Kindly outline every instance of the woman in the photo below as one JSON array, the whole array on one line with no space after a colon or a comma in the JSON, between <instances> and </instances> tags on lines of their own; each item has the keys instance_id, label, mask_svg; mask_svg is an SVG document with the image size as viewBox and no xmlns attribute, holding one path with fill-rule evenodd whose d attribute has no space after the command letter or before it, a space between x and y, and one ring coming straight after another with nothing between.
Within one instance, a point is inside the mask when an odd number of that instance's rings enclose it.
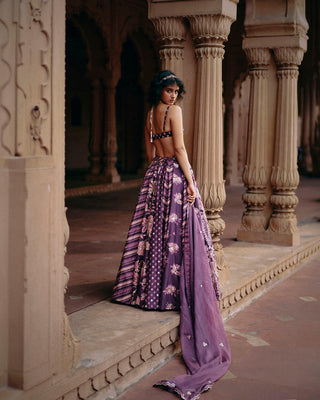
<instances>
[{"instance_id":1,"label":"woman","mask_svg":"<svg viewBox=\"0 0 320 400\"><path fill-rule=\"evenodd\" d=\"M183 357L189 374L160 382L156 384L180 395L181 399L190 400L198 399L201 392L208 390L227 370L230 364L230 351L217 302L220 298L220 294L211 238L205 213L184 146L182 116L181 108L174 104L184 92L183 82L172 72L166 70L160 72L151 83L149 97L152 107L148 114L145 131L146 152L150 165L146 173L130 228L115 286L113 292L113 300L121 303L135 306L148 310L180 310L180 338Z\"/></svg>"}]
</instances>

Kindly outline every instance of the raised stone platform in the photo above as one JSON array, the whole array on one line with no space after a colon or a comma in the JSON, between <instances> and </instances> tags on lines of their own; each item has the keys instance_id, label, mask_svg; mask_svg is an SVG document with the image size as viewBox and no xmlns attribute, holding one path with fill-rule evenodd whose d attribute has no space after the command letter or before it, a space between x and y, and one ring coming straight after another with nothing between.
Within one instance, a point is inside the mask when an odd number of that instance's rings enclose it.
<instances>
[{"instance_id":1,"label":"raised stone platform","mask_svg":"<svg viewBox=\"0 0 320 400\"><path fill-rule=\"evenodd\" d=\"M150 312L111 303L110 301L104 301L72 314L69 318L74 333L81 342L82 354L81 361L71 376L59 382L46 393L44 386L36 388L29 392L12 391L0 392L0 399L8 398L13 399L44 400L101 400L114 399L144 376L161 366L179 350L178 334L179 312ZM220 307L225 320L229 318L298 269L311 257L320 256L320 222L315 218L300 226L301 244L295 248L239 242L225 248L225 256L230 268L231 281L223 288L223 296Z\"/></svg>"},{"instance_id":2,"label":"raised stone platform","mask_svg":"<svg viewBox=\"0 0 320 400\"><path fill-rule=\"evenodd\" d=\"M320 221L315 217L310 219L308 223L299 225L301 238L299 246L291 247L286 247L243 242L236 242L225 249L225 253L226 261L230 267L230 281L223 289L223 298L220 304L220 309L224 318L228 318L238 312L252 301L271 288L275 284L286 278L291 274L299 267L303 265L309 257L319 256L320 250Z\"/></svg>"},{"instance_id":3,"label":"raised stone platform","mask_svg":"<svg viewBox=\"0 0 320 400\"><path fill-rule=\"evenodd\" d=\"M140 179L136 179L111 183L104 183L92 185L83 186L81 187L69 188L65 190L65 198L77 197L82 196L102 193L106 193L117 190L122 190L130 188L134 188L140 186L142 183L143 179L139 178Z\"/></svg>"}]
</instances>

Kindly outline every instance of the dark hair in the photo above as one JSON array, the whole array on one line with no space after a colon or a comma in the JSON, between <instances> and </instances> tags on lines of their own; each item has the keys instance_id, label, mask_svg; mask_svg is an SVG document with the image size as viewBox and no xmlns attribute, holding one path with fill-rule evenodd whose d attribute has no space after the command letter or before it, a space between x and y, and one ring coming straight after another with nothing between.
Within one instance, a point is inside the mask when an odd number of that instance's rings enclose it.
<instances>
[{"instance_id":1,"label":"dark hair","mask_svg":"<svg viewBox=\"0 0 320 400\"><path fill-rule=\"evenodd\" d=\"M153 106L159 103L162 91L167 86L176 84L179 88L178 96L177 99L181 98L183 93L185 93L184 86L183 82L171 71L167 70L163 70L158 73L154 78L150 85L149 92L149 103Z\"/></svg>"}]
</instances>

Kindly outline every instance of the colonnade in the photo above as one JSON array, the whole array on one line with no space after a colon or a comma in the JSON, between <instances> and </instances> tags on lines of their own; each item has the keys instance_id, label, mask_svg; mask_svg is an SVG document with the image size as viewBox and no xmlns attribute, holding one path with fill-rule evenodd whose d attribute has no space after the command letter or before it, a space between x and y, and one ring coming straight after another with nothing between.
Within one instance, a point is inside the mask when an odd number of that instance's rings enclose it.
<instances>
[{"instance_id":1,"label":"colonnade","mask_svg":"<svg viewBox=\"0 0 320 400\"><path fill-rule=\"evenodd\" d=\"M120 177L116 168L117 137L116 124L116 86L120 77L119 69L120 63L118 61L118 67L114 70L118 72L118 75L112 74L103 79L96 77L92 79L92 118L89 141L89 174L87 178L94 181L104 180L108 182L120 182Z\"/></svg>"},{"instance_id":2,"label":"colonnade","mask_svg":"<svg viewBox=\"0 0 320 400\"><path fill-rule=\"evenodd\" d=\"M247 7L245 23L246 36L243 41L243 48L246 53L249 64L249 73L251 81L248 123L248 138L246 162L243 173L243 181L247 189L243 196L243 200L246 206L237 235L238 240L293 246L299 243L300 238L295 211L298 201L295 191L299 183L299 177L297 163L298 133L298 101L297 88L299 69L306 47L306 34L308 26L304 17L296 21L296 5L290 1L286 23L280 27L275 20L274 25L264 26L263 16L257 16L250 7ZM304 16L303 5L300 11ZM295 24L299 29L294 28Z\"/></svg>"},{"instance_id":3,"label":"colonnade","mask_svg":"<svg viewBox=\"0 0 320 400\"><path fill-rule=\"evenodd\" d=\"M63 305L63 292L68 280L68 273L64 266L64 248L68 239L64 202L64 90L65 86L64 43L65 2L48 1L44 2L3 0L0 4L1 41L0 74L1 80L0 91L0 174L2 190L0 194L0 241L2 261L0 289L3 299L0 304L2 327L0 334L0 385L28 390L47 381L50 385L67 375L67 371L74 366L79 355L79 346L70 329ZM263 2L256 1L253 13L252 1L247 0L246 37L243 43L250 65L251 80L247 158L243 177L247 190L243 197L246 207L238 234L240 240L293 245L299 241L295 209L298 200L295 191L299 182L297 167L297 87L298 69L306 49L307 24L304 17L304 1L287 0L285 20L280 12L274 16L274 24L264 23L259 7ZM227 40L231 24L236 18L237 0L150 2L149 15L159 36L159 51L162 67L171 69L183 78L188 66L183 58L186 46L193 51L195 71L195 95L188 108L194 110L193 127L192 163L207 213L221 279L225 283L229 274L220 240L225 224L220 214L226 199L223 175L223 134L222 61L224 53L223 43ZM115 167L117 146L116 135L115 96L120 70L120 55L118 46L110 56L104 77L94 79L92 84L93 114L92 136L90 140L90 174L97 176L103 164L105 178L114 182L120 179ZM105 112L105 127L98 116ZM105 158L101 165L101 147Z\"/></svg>"},{"instance_id":4,"label":"colonnade","mask_svg":"<svg viewBox=\"0 0 320 400\"><path fill-rule=\"evenodd\" d=\"M151 15L152 20L159 38L159 50L162 69L170 69L183 78L184 67L183 44L186 39L186 25L182 17L188 18L194 49L194 54L196 61L196 85L194 117L193 142L192 162L200 193L205 207L220 275L220 279L225 282L229 279L229 270L226 264L220 239L226 224L219 214L226 200L225 183L223 177L223 120L222 87L222 62L224 51L223 43L227 40L231 24L235 20L236 10L235 3L230 15L215 14L193 15L181 14L175 17L164 16L158 18L152 15L156 10L151 8Z\"/></svg>"},{"instance_id":5,"label":"colonnade","mask_svg":"<svg viewBox=\"0 0 320 400\"><path fill-rule=\"evenodd\" d=\"M270 94L276 99L275 132L268 122L270 115L268 108L269 83L271 50L267 48L245 48L250 65L251 88L250 93L248 140L247 155L246 163L243 174L243 180L247 190L243 196L243 200L246 205L246 210L243 214L241 224L238 233L238 240L254 241L287 245L294 245L299 243L299 236L295 211L298 199L294 192L299 182L299 176L297 168L297 115L297 88L298 68L304 53L303 48L282 47L273 49L274 60L276 64L277 87L276 93Z\"/></svg>"},{"instance_id":6,"label":"colonnade","mask_svg":"<svg viewBox=\"0 0 320 400\"><path fill-rule=\"evenodd\" d=\"M245 23L246 37L243 42L249 65L249 73L251 80L248 125L248 138L246 164L243 173L243 180L247 189L243 196L243 200L246 206L237 236L239 240L287 245L299 244L299 234L295 212L298 201L295 191L299 182L297 166L297 87L298 69L306 49L306 38L307 25L304 15L303 5L289 1L286 20L281 27L276 20L273 26L265 23L263 13L259 14L259 4L252 8L250 0L246 6L246 16ZM177 1L171 11L162 4L155 4L151 1L149 5L149 16L153 22L159 38L159 51L163 69L170 69L183 77L184 68L188 68L184 62L184 46L188 46L188 32L191 35L196 67L192 160L194 170L207 215L221 278L225 282L229 275L220 240L226 225L220 215L226 199L223 171L223 116L222 63L224 52L223 43L227 41L231 24L236 18L236 2L214 2L219 5L216 10L206 13L204 3L201 15L194 12L189 16L187 6L181 7ZM297 21L297 10L303 16ZM224 3L225 8L218 9ZM300 26L295 31L294 26Z\"/></svg>"}]
</instances>

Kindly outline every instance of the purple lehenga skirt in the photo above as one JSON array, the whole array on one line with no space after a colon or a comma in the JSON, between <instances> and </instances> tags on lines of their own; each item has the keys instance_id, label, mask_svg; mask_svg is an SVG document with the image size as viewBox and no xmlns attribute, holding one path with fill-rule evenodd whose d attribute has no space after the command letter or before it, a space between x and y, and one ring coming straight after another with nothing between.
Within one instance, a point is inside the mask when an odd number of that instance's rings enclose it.
<instances>
[{"instance_id":1,"label":"purple lehenga skirt","mask_svg":"<svg viewBox=\"0 0 320 400\"><path fill-rule=\"evenodd\" d=\"M181 399L190 400L198 399L201 392L208 390L214 382L224 375L230 364L230 350L217 302L220 298L220 293L212 243L203 205L198 191L196 201L192 207L187 201L187 183L183 173L175 157L155 157L147 170L133 217L112 297L115 301L149 310L180 310L180 337L183 358L187 367L188 374L176 377L170 380L161 381L156 384L180 395Z\"/></svg>"}]
</instances>

